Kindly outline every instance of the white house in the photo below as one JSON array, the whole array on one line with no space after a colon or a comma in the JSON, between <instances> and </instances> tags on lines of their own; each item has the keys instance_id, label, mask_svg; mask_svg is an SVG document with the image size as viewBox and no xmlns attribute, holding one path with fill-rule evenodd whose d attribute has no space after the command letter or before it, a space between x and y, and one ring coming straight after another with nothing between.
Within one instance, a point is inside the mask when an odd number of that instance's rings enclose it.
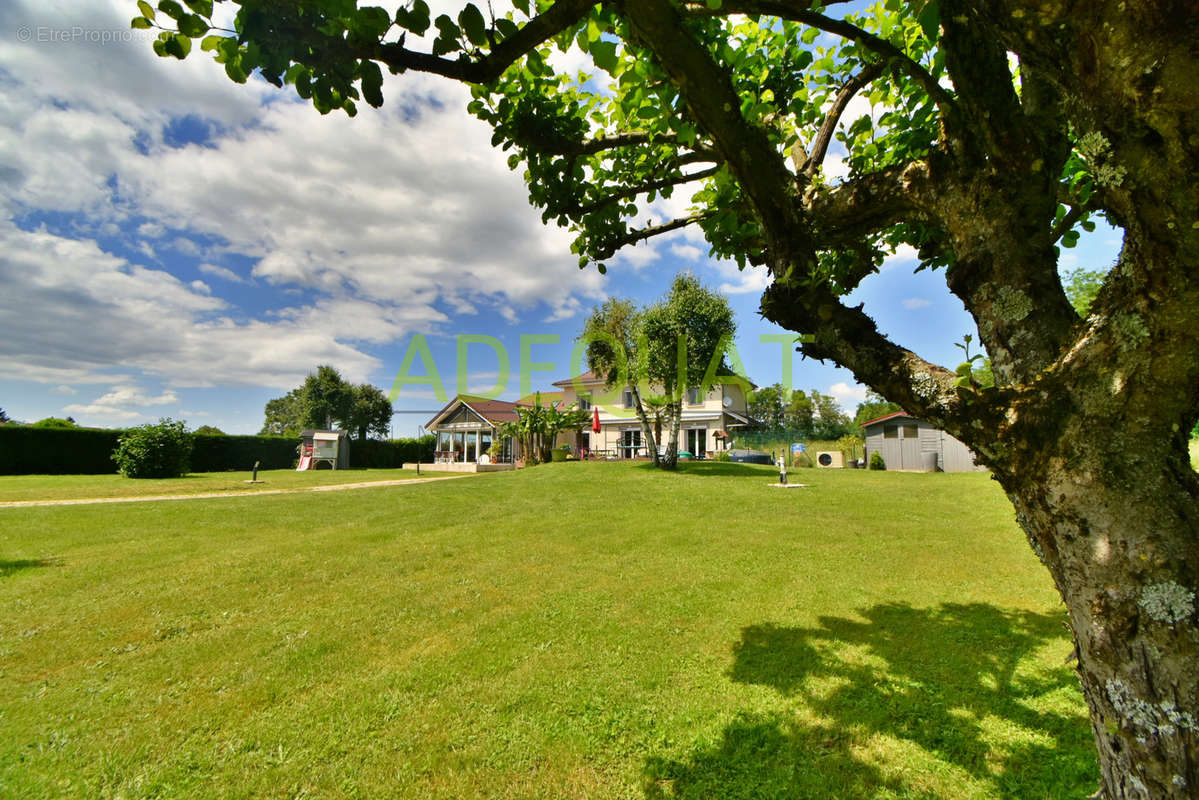
<instances>
[{"instance_id":1,"label":"white house","mask_svg":"<svg viewBox=\"0 0 1199 800\"><path fill-rule=\"evenodd\" d=\"M597 407L600 431L587 429L585 445L593 456L611 458L634 458L648 455L630 389L626 386L607 390L603 379L588 371L581 375L553 383L562 393L562 401L568 406L576 403L581 409L594 412ZM699 458L725 448L732 432L755 424L748 416L745 393L737 382L713 385L705 394L698 389L689 390L683 401L678 449ZM663 437L669 430L664 424Z\"/></svg>"}]
</instances>

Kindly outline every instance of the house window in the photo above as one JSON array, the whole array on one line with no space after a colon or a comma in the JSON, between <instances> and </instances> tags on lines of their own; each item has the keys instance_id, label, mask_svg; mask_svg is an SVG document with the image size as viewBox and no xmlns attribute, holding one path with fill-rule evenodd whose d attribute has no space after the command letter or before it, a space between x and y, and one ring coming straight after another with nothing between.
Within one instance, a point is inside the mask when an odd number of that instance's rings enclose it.
<instances>
[{"instance_id":1,"label":"house window","mask_svg":"<svg viewBox=\"0 0 1199 800\"><path fill-rule=\"evenodd\" d=\"M624 390L622 397L622 402L623 408L628 409L634 408L633 394L631 390Z\"/></svg>"},{"instance_id":2,"label":"house window","mask_svg":"<svg viewBox=\"0 0 1199 800\"><path fill-rule=\"evenodd\" d=\"M903 438L908 439L914 439L918 438L918 425L914 424L907 424L903 426Z\"/></svg>"},{"instance_id":3,"label":"house window","mask_svg":"<svg viewBox=\"0 0 1199 800\"><path fill-rule=\"evenodd\" d=\"M697 405L702 403L701 394L701 390L698 388L693 388L687 391L686 398L688 405Z\"/></svg>"},{"instance_id":4,"label":"house window","mask_svg":"<svg viewBox=\"0 0 1199 800\"><path fill-rule=\"evenodd\" d=\"M590 411L593 406L589 397L580 395L577 402L579 410L584 411Z\"/></svg>"},{"instance_id":5,"label":"house window","mask_svg":"<svg viewBox=\"0 0 1199 800\"><path fill-rule=\"evenodd\" d=\"M899 439L899 425L884 425L884 439Z\"/></svg>"}]
</instances>

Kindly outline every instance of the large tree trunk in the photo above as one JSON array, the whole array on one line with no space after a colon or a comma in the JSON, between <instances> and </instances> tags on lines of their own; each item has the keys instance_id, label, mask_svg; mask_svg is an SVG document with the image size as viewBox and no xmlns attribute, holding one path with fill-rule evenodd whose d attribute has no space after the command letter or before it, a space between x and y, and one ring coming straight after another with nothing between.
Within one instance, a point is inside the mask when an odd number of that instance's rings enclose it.
<instances>
[{"instance_id":1,"label":"large tree trunk","mask_svg":"<svg viewBox=\"0 0 1199 800\"><path fill-rule=\"evenodd\" d=\"M682 398L675 398L667 405L667 412L669 416L669 430L665 453L662 459L662 467L666 469L676 469L678 459L678 443L681 424Z\"/></svg>"},{"instance_id":2,"label":"large tree trunk","mask_svg":"<svg viewBox=\"0 0 1199 800\"><path fill-rule=\"evenodd\" d=\"M630 385L630 389L633 395L634 407L647 448L651 463L655 466L661 466L658 450L657 439L644 408L639 389L635 382Z\"/></svg>"},{"instance_id":3,"label":"large tree trunk","mask_svg":"<svg viewBox=\"0 0 1199 800\"><path fill-rule=\"evenodd\" d=\"M1052 574L1069 613L1077 651L1077 670L1090 711L1106 798L1199 798L1199 723L1193 711L1199 707L1199 642L1195 622L1195 588L1199 574L1199 481L1185 460L1185 446L1169 448L1151 440L1139 448L1125 439L1113 444L1111 432L1099 427L1085 433L1071 425L1036 463L1023 464L1017 472L995 474L1008 494L1032 546Z\"/></svg>"}]
</instances>

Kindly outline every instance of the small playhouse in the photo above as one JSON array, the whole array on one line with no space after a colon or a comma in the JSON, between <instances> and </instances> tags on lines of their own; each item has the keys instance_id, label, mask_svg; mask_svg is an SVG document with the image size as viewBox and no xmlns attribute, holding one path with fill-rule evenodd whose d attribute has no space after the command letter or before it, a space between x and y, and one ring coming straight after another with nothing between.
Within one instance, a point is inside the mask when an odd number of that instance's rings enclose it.
<instances>
[{"instance_id":1,"label":"small playhouse","mask_svg":"<svg viewBox=\"0 0 1199 800\"><path fill-rule=\"evenodd\" d=\"M322 464L328 464L331 469L342 469L350 467L350 437L346 431L330 430L303 430L300 435L301 442L299 448L300 456L296 471L315 469Z\"/></svg>"}]
</instances>

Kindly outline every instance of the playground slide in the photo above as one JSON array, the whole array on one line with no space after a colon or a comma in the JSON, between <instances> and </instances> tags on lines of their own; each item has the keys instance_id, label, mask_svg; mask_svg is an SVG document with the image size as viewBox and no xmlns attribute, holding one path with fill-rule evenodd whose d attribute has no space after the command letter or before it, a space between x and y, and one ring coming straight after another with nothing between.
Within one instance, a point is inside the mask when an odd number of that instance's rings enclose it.
<instances>
[{"instance_id":1,"label":"playground slide","mask_svg":"<svg viewBox=\"0 0 1199 800\"><path fill-rule=\"evenodd\" d=\"M311 456L304 455L300 459L296 471L304 471L309 469L311 464Z\"/></svg>"}]
</instances>

